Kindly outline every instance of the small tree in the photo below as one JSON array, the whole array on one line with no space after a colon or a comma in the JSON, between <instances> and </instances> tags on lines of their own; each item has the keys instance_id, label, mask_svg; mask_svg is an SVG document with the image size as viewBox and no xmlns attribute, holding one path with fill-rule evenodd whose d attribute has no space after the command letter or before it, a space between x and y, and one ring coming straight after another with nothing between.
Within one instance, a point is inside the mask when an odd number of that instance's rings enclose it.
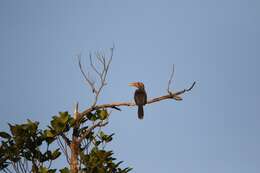
<instances>
[{"instance_id":1,"label":"small tree","mask_svg":"<svg viewBox=\"0 0 260 173\"><path fill-rule=\"evenodd\" d=\"M16 172L21 173L31 172L36 173L53 173L58 170L51 168L54 160L58 159L61 154L66 158L69 167L58 169L62 173L76 173L80 172L93 173L126 173L132 170L132 167L121 168L122 161L116 161L113 155L113 151L106 150L105 146L112 141L114 134L107 134L102 127L107 126L109 121L109 117L112 109L119 110L123 106L136 106L135 102L118 102L98 105L97 103L100 94L107 83L106 81L109 68L113 58L114 46L108 59L106 58L105 53L101 51L95 53L95 62L99 64L101 68L95 66L91 53L89 57L91 69L97 74L99 83L95 83L85 72L81 62L81 55L78 56L78 62L79 68L87 84L90 88L94 95L94 100L91 106L79 113L77 102L73 116L66 112L61 112L57 115L53 117L46 129L39 129L39 122L34 122L30 120L23 124L9 124L10 132L0 132L1 141L0 152L0 169L6 173ZM195 82L187 89L176 92L171 92L170 87L174 73L174 65L168 83L167 94L162 96L147 100L147 104L158 102L167 99L173 99L177 101L182 100L181 94L191 90L194 86ZM58 146L53 144L54 142L58 143Z\"/></svg>"}]
</instances>

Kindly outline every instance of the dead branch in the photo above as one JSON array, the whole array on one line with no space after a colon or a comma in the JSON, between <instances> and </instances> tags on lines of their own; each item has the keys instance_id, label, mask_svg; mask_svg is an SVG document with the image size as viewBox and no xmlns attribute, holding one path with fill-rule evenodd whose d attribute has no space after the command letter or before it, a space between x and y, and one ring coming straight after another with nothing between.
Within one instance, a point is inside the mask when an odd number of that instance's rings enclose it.
<instances>
[{"instance_id":1,"label":"dead branch","mask_svg":"<svg viewBox=\"0 0 260 173\"><path fill-rule=\"evenodd\" d=\"M106 82L108 71L110 67L110 65L112 61L114 49L114 45L110 50L110 56L107 61L106 57L104 52L100 51L99 52L95 52L95 57L97 61L101 67L101 69L95 66L91 52L89 56L91 69L95 72L98 77L99 81L99 85L95 85L95 82L91 80L89 76L87 76L85 71L83 69L81 61L81 56L78 56L78 64L81 72L86 82L90 87L95 96L94 95L94 100L92 106L93 107L95 106L98 100L98 98L102 90L107 83Z\"/></svg>"},{"instance_id":2,"label":"dead branch","mask_svg":"<svg viewBox=\"0 0 260 173\"><path fill-rule=\"evenodd\" d=\"M78 64L81 72L84 78L87 83L91 88L93 93L97 94L97 91L95 87L95 83L92 81L90 79L87 75L83 69L81 61L81 55L76 56L78 57Z\"/></svg>"},{"instance_id":3,"label":"dead branch","mask_svg":"<svg viewBox=\"0 0 260 173\"><path fill-rule=\"evenodd\" d=\"M80 119L92 112L92 111L105 108L110 108L114 109L119 107L126 106L130 107L131 106L135 106L137 105L133 102L113 102L115 103L105 104L97 105L93 107L87 109L80 113L79 114L79 119ZM177 101L179 101L183 99L179 96L187 92L188 92L193 89L194 85L195 87L196 82L194 81L192 85L187 89L186 89L176 92L172 93L171 91L169 94L154 98L148 100L147 103L147 104L151 104L157 102L168 99L173 99Z\"/></svg>"},{"instance_id":4,"label":"dead branch","mask_svg":"<svg viewBox=\"0 0 260 173\"><path fill-rule=\"evenodd\" d=\"M97 73L99 77L103 75L98 71L93 62L92 58L92 54L90 52L89 57L91 66L93 70Z\"/></svg>"},{"instance_id":5,"label":"dead branch","mask_svg":"<svg viewBox=\"0 0 260 173\"><path fill-rule=\"evenodd\" d=\"M174 66L174 65L173 63L172 70L169 81L168 80L167 92L170 93L171 93L170 90L170 85L171 85L174 74L174 69L175 71Z\"/></svg>"}]
</instances>

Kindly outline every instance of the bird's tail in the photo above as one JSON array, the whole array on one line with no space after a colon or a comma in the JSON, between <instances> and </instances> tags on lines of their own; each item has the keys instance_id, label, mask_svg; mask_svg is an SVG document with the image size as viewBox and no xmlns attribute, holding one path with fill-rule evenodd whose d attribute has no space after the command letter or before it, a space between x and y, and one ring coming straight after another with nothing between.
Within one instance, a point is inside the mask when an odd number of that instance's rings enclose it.
<instances>
[{"instance_id":1,"label":"bird's tail","mask_svg":"<svg viewBox=\"0 0 260 173\"><path fill-rule=\"evenodd\" d=\"M143 107L144 106L140 105L138 107L138 117L139 119L143 119L144 115L144 112Z\"/></svg>"}]
</instances>

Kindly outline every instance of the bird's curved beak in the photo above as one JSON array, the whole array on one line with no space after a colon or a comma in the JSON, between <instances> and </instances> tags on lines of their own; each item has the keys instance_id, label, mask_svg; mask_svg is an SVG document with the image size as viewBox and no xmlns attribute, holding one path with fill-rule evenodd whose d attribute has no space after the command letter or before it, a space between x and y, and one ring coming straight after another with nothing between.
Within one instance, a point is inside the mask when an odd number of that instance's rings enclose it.
<instances>
[{"instance_id":1,"label":"bird's curved beak","mask_svg":"<svg viewBox=\"0 0 260 173\"><path fill-rule=\"evenodd\" d=\"M136 82L132 82L127 85L130 86L136 87L137 82L136 84Z\"/></svg>"}]
</instances>

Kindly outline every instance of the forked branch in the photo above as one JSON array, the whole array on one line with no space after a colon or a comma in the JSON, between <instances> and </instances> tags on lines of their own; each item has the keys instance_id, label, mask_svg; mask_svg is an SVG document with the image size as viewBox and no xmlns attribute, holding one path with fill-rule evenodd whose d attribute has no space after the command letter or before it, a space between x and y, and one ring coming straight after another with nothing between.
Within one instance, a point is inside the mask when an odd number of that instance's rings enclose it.
<instances>
[{"instance_id":1,"label":"forked branch","mask_svg":"<svg viewBox=\"0 0 260 173\"><path fill-rule=\"evenodd\" d=\"M78 57L78 64L81 72L85 80L89 86L90 86L93 93L97 94L97 91L95 87L95 82L91 80L84 70L82 66L81 59L81 55L76 56Z\"/></svg>"},{"instance_id":2,"label":"forked branch","mask_svg":"<svg viewBox=\"0 0 260 173\"><path fill-rule=\"evenodd\" d=\"M92 80L90 78L86 73L83 68L82 66L81 57L79 54L78 59L78 64L81 72L86 82L90 87L92 91L94 94L94 100L92 106L93 107L95 106L98 100L98 98L102 90L107 83L106 82L108 71L110 67L110 65L112 61L114 49L114 45L110 50L110 56L107 61L107 59L104 52L102 51L95 52L95 57L97 61L99 64L100 68L96 67L93 60L91 52L89 55L90 63L90 64L92 71L95 72L98 77L99 82L97 83L99 84L95 85L95 82Z\"/></svg>"}]
</instances>

